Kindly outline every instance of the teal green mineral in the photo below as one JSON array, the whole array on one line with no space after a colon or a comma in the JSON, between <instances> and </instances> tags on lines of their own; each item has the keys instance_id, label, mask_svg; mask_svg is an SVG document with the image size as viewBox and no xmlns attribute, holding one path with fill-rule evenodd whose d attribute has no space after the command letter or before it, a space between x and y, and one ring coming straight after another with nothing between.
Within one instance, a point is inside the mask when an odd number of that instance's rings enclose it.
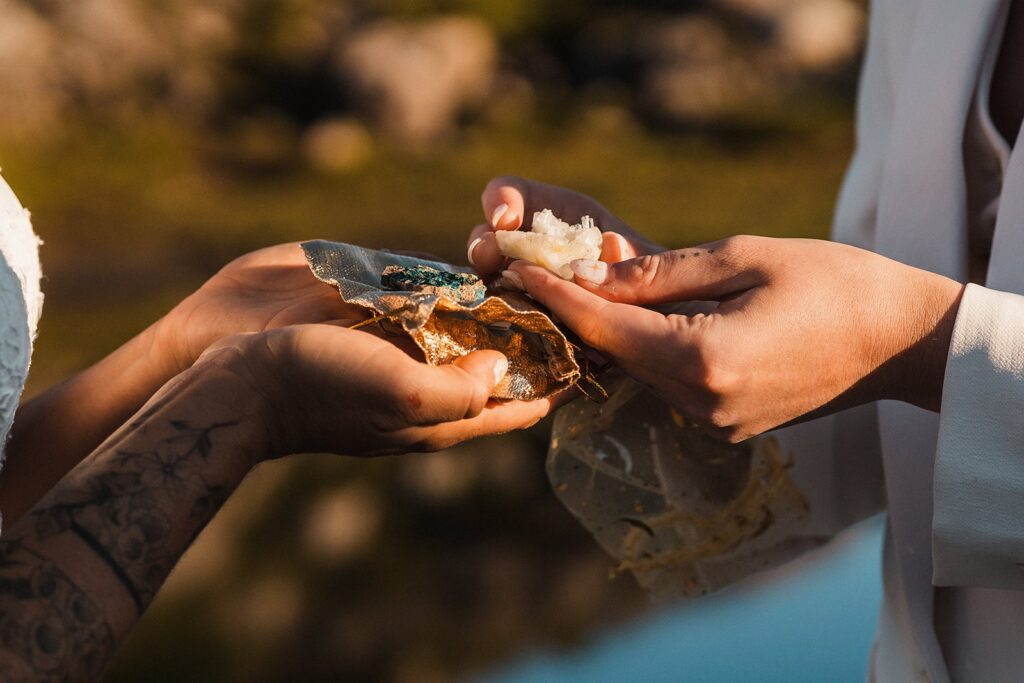
<instances>
[{"instance_id":1,"label":"teal green mineral","mask_svg":"<svg viewBox=\"0 0 1024 683\"><path fill-rule=\"evenodd\" d=\"M485 286L478 276L468 273L444 271L422 265L410 266L388 265L381 274L381 284L383 288L393 291L406 291L435 294L460 303L470 303L484 299L486 293Z\"/></svg>"}]
</instances>

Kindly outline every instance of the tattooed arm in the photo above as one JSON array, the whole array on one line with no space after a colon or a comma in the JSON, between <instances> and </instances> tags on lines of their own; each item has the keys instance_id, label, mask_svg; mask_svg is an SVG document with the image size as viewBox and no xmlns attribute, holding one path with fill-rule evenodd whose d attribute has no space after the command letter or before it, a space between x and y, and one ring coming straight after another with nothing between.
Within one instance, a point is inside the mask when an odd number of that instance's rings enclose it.
<instances>
[{"instance_id":1,"label":"tattooed arm","mask_svg":"<svg viewBox=\"0 0 1024 683\"><path fill-rule=\"evenodd\" d=\"M25 402L19 409L5 453L6 457L0 476L0 508L8 525L27 512L53 485L136 412L164 383L193 364L205 348L230 335L264 330L294 324L364 317L359 311L342 303L335 289L315 279L298 244L284 244L253 252L233 261L161 319L95 365Z\"/></svg>"},{"instance_id":2,"label":"tattooed arm","mask_svg":"<svg viewBox=\"0 0 1024 683\"><path fill-rule=\"evenodd\" d=\"M146 608L174 564L267 446L267 435L260 416L259 395L245 388L226 369L209 367L187 374L166 388L146 409L78 466L26 517L4 534L0 546L0 668L4 680L92 680L98 678L119 642Z\"/></svg>"},{"instance_id":3,"label":"tattooed arm","mask_svg":"<svg viewBox=\"0 0 1024 683\"><path fill-rule=\"evenodd\" d=\"M6 532L0 541L0 676L4 680L96 680L118 645L144 611L181 555L253 466L264 458L306 450L362 455L440 448L463 439L532 424L551 408L548 402L495 404L487 396L504 371L504 358L494 351L470 354L455 365L437 368L419 363L391 344L366 333L325 325L308 325L244 337L203 356L198 363L163 388L140 413L70 472L32 511Z\"/></svg>"}]
</instances>

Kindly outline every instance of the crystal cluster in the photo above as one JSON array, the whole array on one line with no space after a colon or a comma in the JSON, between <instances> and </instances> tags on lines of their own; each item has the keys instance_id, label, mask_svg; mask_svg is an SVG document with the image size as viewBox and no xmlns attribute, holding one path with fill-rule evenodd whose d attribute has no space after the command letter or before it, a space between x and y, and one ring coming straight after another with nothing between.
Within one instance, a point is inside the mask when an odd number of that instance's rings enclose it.
<instances>
[{"instance_id":1,"label":"crystal cluster","mask_svg":"<svg viewBox=\"0 0 1024 683\"><path fill-rule=\"evenodd\" d=\"M548 209L535 213L530 231L516 231L500 230L495 232L498 248L503 255L516 259L523 259L544 267L567 280L572 280L573 274L569 264L578 258L595 260L600 257L602 245L602 233L590 216L584 216L579 224L571 225L559 219Z\"/></svg>"}]
</instances>

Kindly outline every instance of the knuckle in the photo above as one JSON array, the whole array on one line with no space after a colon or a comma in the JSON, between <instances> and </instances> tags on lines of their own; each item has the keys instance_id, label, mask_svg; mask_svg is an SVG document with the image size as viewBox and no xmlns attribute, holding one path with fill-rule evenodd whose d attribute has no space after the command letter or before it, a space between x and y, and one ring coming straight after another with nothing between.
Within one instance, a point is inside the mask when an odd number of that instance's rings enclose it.
<instances>
[{"instance_id":1,"label":"knuckle","mask_svg":"<svg viewBox=\"0 0 1024 683\"><path fill-rule=\"evenodd\" d=\"M736 263L746 260L746 256L753 248L752 242L754 238L748 235L733 235L709 246L709 250L713 250L720 260L729 263Z\"/></svg>"},{"instance_id":2,"label":"knuckle","mask_svg":"<svg viewBox=\"0 0 1024 683\"><path fill-rule=\"evenodd\" d=\"M728 444L736 445L742 443L751 437L746 432L737 427L733 427L725 432L724 439Z\"/></svg>"},{"instance_id":3,"label":"knuckle","mask_svg":"<svg viewBox=\"0 0 1024 683\"><path fill-rule=\"evenodd\" d=\"M715 406L698 411L693 420L703 433L718 441L731 444L741 443L751 436L747 429L738 421L736 413L730 409L719 406Z\"/></svg>"},{"instance_id":4,"label":"knuckle","mask_svg":"<svg viewBox=\"0 0 1024 683\"><path fill-rule=\"evenodd\" d=\"M582 341L587 345L597 349L601 349L601 333L598 325L593 319L587 318L583 318L577 327L576 332Z\"/></svg>"},{"instance_id":5,"label":"knuckle","mask_svg":"<svg viewBox=\"0 0 1024 683\"><path fill-rule=\"evenodd\" d=\"M768 238L758 236L741 234L728 237L709 246L709 250L713 250L722 264L730 267L735 270L741 270L749 267L757 263L756 255L764 249L765 242Z\"/></svg>"},{"instance_id":6,"label":"knuckle","mask_svg":"<svg viewBox=\"0 0 1024 683\"><path fill-rule=\"evenodd\" d=\"M734 445L740 444L748 438L744 432L735 426L721 428L710 428L706 430L707 434L716 440L729 444Z\"/></svg>"},{"instance_id":7,"label":"knuckle","mask_svg":"<svg viewBox=\"0 0 1024 683\"><path fill-rule=\"evenodd\" d=\"M735 429L736 419L734 412L724 405L719 404L715 406L707 413L705 424L717 430L724 432L730 432Z\"/></svg>"},{"instance_id":8,"label":"knuckle","mask_svg":"<svg viewBox=\"0 0 1024 683\"><path fill-rule=\"evenodd\" d=\"M717 243L716 251L729 254L743 253L753 248L758 238L755 236L744 234L740 234L725 238Z\"/></svg>"},{"instance_id":9,"label":"knuckle","mask_svg":"<svg viewBox=\"0 0 1024 683\"><path fill-rule=\"evenodd\" d=\"M734 428L737 423L737 414L725 401L712 397L697 400L690 408L690 419L706 431L716 433L723 433Z\"/></svg>"},{"instance_id":10,"label":"knuckle","mask_svg":"<svg viewBox=\"0 0 1024 683\"><path fill-rule=\"evenodd\" d=\"M692 349L692 358L689 364L693 388L710 400L720 400L735 395L742 384L742 378L736 368L736 364L726 361L718 345L713 343L708 343L712 336L708 334L706 326L703 331L703 342L696 343ZM706 318L709 322L704 325L710 324L710 318Z\"/></svg>"},{"instance_id":11,"label":"knuckle","mask_svg":"<svg viewBox=\"0 0 1024 683\"><path fill-rule=\"evenodd\" d=\"M662 269L662 264L664 257L661 253L660 254L644 255L630 261L626 267L624 278L625 282L635 288L642 288L651 284L656 281Z\"/></svg>"},{"instance_id":12,"label":"knuckle","mask_svg":"<svg viewBox=\"0 0 1024 683\"><path fill-rule=\"evenodd\" d=\"M738 379L735 372L719 364L711 364L704 367L701 379L704 391L713 396L721 398L734 394L738 383Z\"/></svg>"},{"instance_id":13,"label":"knuckle","mask_svg":"<svg viewBox=\"0 0 1024 683\"><path fill-rule=\"evenodd\" d=\"M601 316L595 315L581 317L575 331L584 343L596 349L605 350L607 331Z\"/></svg>"},{"instance_id":14,"label":"knuckle","mask_svg":"<svg viewBox=\"0 0 1024 683\"><path fill-rule=\"evenodd\" d=\"M700 346L694 349L695 355L694 361L691 366L695 388L702 394L715 395L713 388L718 386L720 372L715 350L706 346Z\"/></svg>"}]
</instances>

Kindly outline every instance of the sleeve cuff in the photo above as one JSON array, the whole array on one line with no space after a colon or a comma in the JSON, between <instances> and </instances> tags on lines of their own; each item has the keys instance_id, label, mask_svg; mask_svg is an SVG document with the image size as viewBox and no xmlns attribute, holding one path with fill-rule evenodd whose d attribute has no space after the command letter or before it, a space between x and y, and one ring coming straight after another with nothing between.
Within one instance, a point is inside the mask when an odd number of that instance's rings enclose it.
<instances>
[{"instance_id":1,"label":"sleeve cuff","mask_svg":"<svg viewBox=\"0 0 1024 683\"><path fill-rule=\"evenodd\" d=\"M933 551L933 584L941 586L970 586L1024 590L1024 297L968 284L962 299L954 328L946 367L934 478Z\"/></svg>"}]
</instances>

